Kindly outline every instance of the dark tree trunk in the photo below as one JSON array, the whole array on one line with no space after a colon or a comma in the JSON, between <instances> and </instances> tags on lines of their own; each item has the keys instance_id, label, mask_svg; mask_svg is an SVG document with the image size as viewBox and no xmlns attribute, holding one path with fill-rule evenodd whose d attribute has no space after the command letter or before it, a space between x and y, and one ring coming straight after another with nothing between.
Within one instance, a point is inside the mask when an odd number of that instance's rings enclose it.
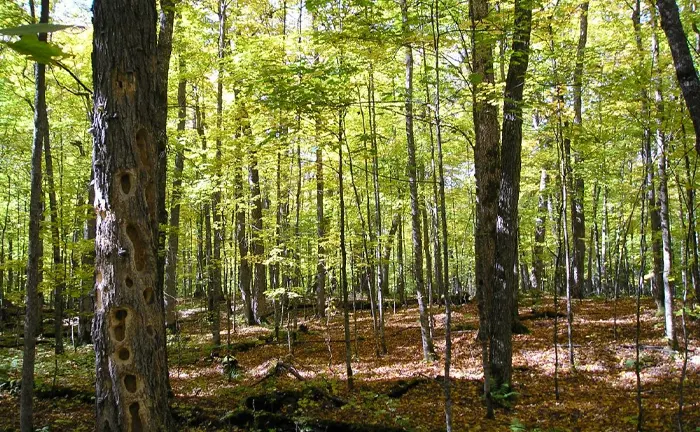
<instances>
[{"instance_id":1,"label":"dark tree trunk","mask_svg":"<svg viewBox=\"0 0 700 432\"><path fill-rule=\"evenodd\" d=\"M178 137L173 174L170 209L170 216L168 234L168 248L165 267L165 301L166 323L170 328L174 325L176 317L175 310L177 303L177 265L179 246L180 209L182 194L182 175L184 167L184 150L181 141L184 137L186 122L187 96L186 97L187 81L185 76L186 62L181 54L179 61L179 72L180 76L178 86L178 123L177 127Z\"/></svg>"},{"instance_id":2,"label":"dark tree trunk","mask_svg":"<svg viewBox=\"0 0 700 432\"><path fill-rule=\"evenodd\" d=\"M238 284L243 302L244 314L249 325L256 325L256 318L254 310L254 295L251 291L252 273L250 256L249 255L249 242L246 230L247 226L246 221L247 206L243 206L237 205L235 212L235 235L236 241L239 251L240 260ZM234 198L237 203L241 203L244 201L243 186L243 173L242 167L234 167ZM243 107L240 114L240 135L247 137L251 135L250 126L247 113ZM239 159L242 159L242 152L239 148Z\"/></svg>"},{"instance_id":3,"label":"dark tree trunk","mask_svg":"<svg viewBox=\"0 0 700 432\"><path fill-rule=\"evenodd\" d=\"M401 214L399 214L399 218L397 236L397 272L396 291L401 304L406 305L407 301L405 291L405 281L404 258L404 241L403 218Z\"/></svg>"},{"instance_id":4,"label":"dark tree trunk","mask_svg":"<svg viewBox=\"0 0 700 432\"><path fill-rule=\"evenodd\" d=\"M662 27L666 35L671 51L678 81L694 127L696 138L695 149L700 154L700 82L688 44L687 39L680 18L677 2L673 0L655 0L658 8Z\"/></svg>"},{"instance_id":5,"label":"dark tree trunk","mask_svg":"<svg viewBox=\"0 0 700 432\"><path fill-rule=\"evenodd\" d=\"M641 105L641 118L644 125L642 133L642 152L646 169L646 196L651 232L651 245L653 270L652 289L652 294L656 302L658 312L662 314L664 307L663 268L660 213L656 204L656 194L651 145L651 124L650 98L646 87L642 86L640 91ZM642 36L640 24L641 2L637 0L632 17L635 34L635 39L641 66L645 64L647 60L642 41Z\"/></svg>"},{"instance_id":6,"label":"dark tree trunk","mask_svg":"<svg viewBox=\"0 0 700 432\"><path fill-rule=\"evenodd\" d=\"M416 295L418 303L423 355L426 361L431 361L435 359L435 352L429 328L428 314L425 302L425 283L423 275L423 250L421 234L421 216L418 192L418 185L416 157L416 149L414 141L413 112L413 50L409 42L405 47L405 99L404 103L407 149L408 156L407 163L407 173L409 180L409 190L411 206L412 238L414 261L414 271L416 287ZM401 0L402 22L402 32L407 35L409 31L409 21L407 0Z\"/></svg>"},{"instance_id":7,"label":"dark tree trunk","mask_svg":"<svg viewBox=\"0 0 700 432\"><path fill-rule=\"evenodd\" d=\"M484 390L487 406L487 417L493 418L493 411L491 400L491 380L489 344L491 329L491 312L495 281L494 276L496 245L496 225L499 199L500 163L498 113L496 108L483 94L482 85L475 85L473 89L473 117L475 128L475 146L474 150L475 174L478 200L476 209L475 242L475 265L476 287L479 315L479 329L478 336L482 351L482 362L484 370ZM486 85L495 85L493 66L493 41L484 35L483 29L489 14L489 6L487 0L473 0L470 5L470 14L472 29L473 60L472 71L481 77L481 81Z\"/></svg>"},{"instance_id":8,"label":"dark tree trunk","mask_svg":"<svg viewBox=\"0 0 700 432\"><path fill-rule=\"evenodd\" d=\"M251 217L252 240L251 243L252 253L254 257L254 276L252 292L252 306L256 324L260 322L261 317L265 312L264 293L266 289L266 267L264 263L264 254L262 208L262 199L259 180L257 154L253 151L251 155L251 162L249 168L249 181L252 204Z\"/></svg>"},{"instance_id":9,"label":"dark tree trunk","mask_svg":"<svg viewBox=\"0 0 700 432\"><path fill-rule=\"evenodd\" d=\"M496 259L491 318L490 369L495 386L510 385L512 373L512 336L513 318L517 316L517 307L512 298L517 293L518 279L517 263L518 253L518 207L520 188L521 154L522 142L522 101L529 58L529 46L532 21L532 4L530 0L517 0L515 6L513 48L509 64L504 93L504 117L502 131L501 172L498 205L498 222L496 226Z\"/></svg>"},{"instance_id":10,"label":"dark tree trunk","mask_svg":"<svg viewBox=\"0 0 700 432\"><path fill-rule=\"evenodd\" d=\"M46 104L46 79L45 75L46 65L35 62L34 133L32 147L30 204L29 219L26 297L26 308L24 326L24 345L22 369L22 384L20 399L20 428L22 432L33 432L33 409L34 375L36 352L36 333L40 325L39 314L40 302L38 288L40 281L40 262L42 251L42 247L40 235L40 222L43 218L42 213L42 150L44 139L48 139L48 122ZM48 23L49 13L49 0L41 0L40 23ZM39 41L46 42L47 38L46 33L40 33Z\"/></svg>"},{"instance_id":11,"label":"dark tree trunk","mask_svg":"<svg viewBox=\"0 0 700 432\"><path fill-rule=\"evenodd\" d=\"M316 275L316 315L319 317L325 317L326 301L326 294L325 285L326 277L324 244L325 238L324 197L323 150L320 141L316 151L316 211L317 233L317 255L318 259Z\"/></svg>"},{"instance_id":12,"label":"dark tree trunk","mask_svg":"<svg viewBox=\"0 0 700 432\"><path fill-rule=\"evenodd\" d=\"M339 158L339 171L338 169L340 218L339 219L341 263L341 287L343 303L344 334L345 348L345 357L347 381L348 390L353 390L354 386L353 373L351 365L351 358L352 352L350 336L349 309L347 275L347 258L345 234L345 209L343 179L343 173L344 117L344 112L339 112L338 130L339 144L338 148Z\"/></svg>"},{"instance_id":13,"label":"dark tree trunk","mask_svg":"<svg viewBox=\"0 0 700 432\"><path fill-rule=\"evenodd\" d=\"M547 169L543 167L540 173L537 216L535 222L535 233L534 237L535 243L533 249L533 259L531 283L532 288L538 290L544 291L544 250L546 231L546 221L548 209L547 202L548 204L547 190L548 174Z\"/></svg>"},{"instance_id":14,"label":"dark tree trunk","mask_svg":"<svg viewBox=\"0 0 700 432\"><path fill-rule=\"evenodd\" d=\"M95 210L97 214L95 310L93 329L96 357L96 430L164 431L172 429L167 397L168 383L162 298L158 298L159 196L159 135L158 106L152 102L157 94L156 7L155 0L135 3L122 0L95 0L94 7L93 81L95 86L93 131L94 139L93 167L95 174Z\"/></svg>"},{"instance_id":15,"label":"dark tree trunk","mask_svg":"<svg viewBox=\"0 0 700 432\"><path fill-rule=\"evenodd\" d=\"M60 246L60 233L58 215L58 206L54 181L53 164L49 135L48 130L43 140L46 178L46 182L49 198L49 205L51 228L52 258L52 281L54 285L54 326L55 354L61 354L64 352L63 341L63 293L65 289L65 276L63 272L63 263Z\"/></svg>"},{"instance_id":16,"label":"dark tree trunk","mask_svg":"<svg viewBox=\"0 0 700 432\"><path fill-rule=\"evenodd\" d=\"M158 21L158 36L156 48L155 98L155 106L153 120L157 162L156 166L157 208L158 225L157 240L158 247L156 285L156 301L164 303L164 277L166 254L165 248L166 238L166 232L158 227L166 227L168 223L168 215L166 207L167 147L168 140L167 133L168 105L168 82L169 66L172 49L172 39L175 16L175 0L161 0Z\"/></svg>"},{"instance_id":17,"label":"dark tree trunk","mask_svg":"<svg viewBox=\"0 0 700 432\"><path fill-rule=\"evenodd\" d=\"M662 275L664 298L665 335L668 344L672 349L677 350L678 346L673 318L673 305L674 289L672 277L672 260L671 235L668 188L667 183L667 136L664 130L665 110L662 89L662 81L661 68L659 64L659 46L656 31L656 14L652 11L652 62L653 66L652 81L654 86L656 111L656 151L658 183L657 205L660 221L660 226L662 249L663 271Z\"/></svg>"},{"instance_id":18,"label":"dark tree trunk","mask_svg":"<svg viewBox=\"0 0 700 432\"><path fill-rule=\"evenodd\" d=\"M580 300L583 296L585 253L586 249L585 240L586 235L584 205L584 181L580 169L572 169L571 181L572 187L569 192L571 197L571 222L573 242L572 249L572 269L571 276L572 295ZM576 147L581 130L582 118L582 83L584 67L585 50L587 42L588 30L588 17L589 1L583 1L581 7L579 36L573 80L574 116L573 128L574 138L574 164L576 168L582 164L583 160L581 153ZM571 141L567 139L566 151L570 162L571 148Z\"/></svg>"},{"instance_id":19,"label":"dark tree trunk","mask_svg":"<svg viewBox=\"0 0 700 432\"><path fill-rule=\"evenodd\" d=\"M89 250L85 251L81 259L83 267L90 268L92 271L90 282L89 295L82 295L80 301L79 332L81 341L87 344L92 343L92 339L91 330L94 312L94 298L95 276L94 266L95 258L95 250L94 246ZM94 210L91 208L87 210L86 219L83 228L83 239L94 242L96 235L96 222ZM94 174L91 169L90 179L88 186L88 203L92 204L95 200L95 191L93 183L94 178Z\"/></svg>"}]
</instances>

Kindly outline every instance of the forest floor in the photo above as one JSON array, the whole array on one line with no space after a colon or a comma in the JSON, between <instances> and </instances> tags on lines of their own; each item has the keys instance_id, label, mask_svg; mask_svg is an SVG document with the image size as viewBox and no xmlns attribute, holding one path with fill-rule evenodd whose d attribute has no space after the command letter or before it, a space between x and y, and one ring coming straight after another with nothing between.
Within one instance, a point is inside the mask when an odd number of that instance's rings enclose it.
<instances>
[{"instance_id":1,"label":"forest floor","mask_svg":"<svg viewBox=\"0 0 700 432\"><path fill-rule=\"evenodd\" d=\"M198 431L272 430L283 431L444 431L444 364L444 312L435 308L435 339L439 360L432 363L423 362L416 307L386 312L387 355L376 357L371 318L368 311L358 311L356 322L351 318L355 391L346 389L342 313L337 313L328 321L298 318L309 330L298 332L290 355L285 332L280 331L281 344L271 341L271 328L238 326L231 333L230 353L224 345L214 357L204 310L193 303L181 305L181 334L169 336L170 381L174 395L172 406L179 430ZM454 307L453 318L452 392L454 431L631 431L636 429L635 304L632 298L617 301L587 300L574 303L575 369L569 366L565 319L559 319L558 377L559 401L555 397L555 349L552 342L554 319L547 316L524 321L531 333L514 336L513 396L497 409L495 420L487 420L481 395L482 377L480 348L476 340L477 314L475 303ZM94 426L94 355L90 347L67 347L66 354L55 357L50 343L38 345L37 379L39 395L35 406L35 426L43 431L91 431ZM677 431L678 391L684 355L664 350L662 318L656 316L653 300L643 299L641 319L640 358L644 431ZM0 431L18 430L18 381L21 367L21 350L14 348L1 348L0 359ZM688 321L689 338L683 416L685 431L700 431L700 321ZM524 299L521 316L536 311L553 310L550 299ZM239 367L227 374L228 353L234 355ZM228 334L224 330L221 341L226 344Z\"/></svg>"}]
</instances>

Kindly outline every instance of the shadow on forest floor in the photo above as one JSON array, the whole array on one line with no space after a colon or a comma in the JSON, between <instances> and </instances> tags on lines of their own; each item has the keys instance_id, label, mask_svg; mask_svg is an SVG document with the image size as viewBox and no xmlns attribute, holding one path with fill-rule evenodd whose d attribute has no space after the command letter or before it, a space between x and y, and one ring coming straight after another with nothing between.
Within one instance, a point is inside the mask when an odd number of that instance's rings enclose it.
<instances>
[{"instance_id":1,"label":"shadow on forest floor","mask_svg":"<svg viewBox=\"0 0 700 432\"><path fill-rule=\"evenodd\" d=\"M351 318L356 389L348 393L345 383L344 346L341 314L333 316L329 323L298 318L309 330L297 333L292 355L288 349L286 334L282 328L280 343L270 342L271 329L240 327L231 335L233 354L222 347L220 357L211 357L205 313L199 309L184 310L180 337L169 337L169 353L174 414L181 430L202 431L227 430L386 431L398 430L433 431L444 430L443 364L444 336L444 314L435 308L435 345L441 360L428 364L422 360L416 307L386 312L387 355L377 358L369 311L358 311L356 332ZM634 431L636 422L635 333L634 300L619 301L587 300L574 304L574 369L569 366L565 319L559 318L558 346L560 401L554 400L554 318L546 317L524 321L531 333L514 336L514 399L511 406L497 409L496 420L487 420L481 398L482 377L479 346L476 342L477 313L475 304L459 305L454 313L452 384L454 431L492 430L545 431ZM92 431L94 412L92 402L94 376L92 347L83 347L59 357L56 364L50 345L39 345L37 379L46 391L37 401L35 425L54 431ZM645 430L666 431L676 430L679 380L683 356L663 350L663 325L650 298L642 301L640 358ZM18 401L16 387L21 365L21 351L3 348L0 352L0 378L5 384L0 392L0 431L18 428ZM700 426L700 322L690 322L684 418L687 431ZM226 355L234 354L239 368L228 379ZM543 309L552 299L541 299L534 309ZM615 307L617 311L617 341L613 329ZM521 315L530 312L533 306L521 307ZM226 341L228 332L222 331L222 340Z\"/></svg>"}]
</instances>

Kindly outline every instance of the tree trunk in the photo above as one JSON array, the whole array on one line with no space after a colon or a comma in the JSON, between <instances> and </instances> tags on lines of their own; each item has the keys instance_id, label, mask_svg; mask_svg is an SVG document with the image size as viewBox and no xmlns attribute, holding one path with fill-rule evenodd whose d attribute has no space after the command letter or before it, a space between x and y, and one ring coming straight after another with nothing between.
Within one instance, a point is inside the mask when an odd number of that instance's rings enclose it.
<instances>
[{"instance_id":1,"label":"tree trunk","mask_svg":"<svg viewBox=\"0 0 700 432\"><path fill-rule=\"evenodd\" d=\"M403 216L399 214L398 230L397 235L397 257L398 265L397 273L396 290L399 300L402 305L406 305L407 301L405 291L405 280L404 257L404 237Z\"/></svg>"},{"instance_id":2,"label":"tree trunk","mask_svg":"<svg viewBox=\"0 0 700 432\"><path fill-rule=\"evenodd\" d=\"M351 358L352 352L350 336L349 310L347 276L347 257L345 235L345 209L343 179L343 156L344 134L344 112L339 112L338 130L339 144L338 148L339 158L339 171L338 169L339 192L340 228L341 276L341 287L343 302L344 335L345 345L345 357L347 381L348 390L352 391L354 387L353 373L351 365Z\"/></svg>"},{"instance_id":3,"label":"tree trunk","mask_svg":"<svg viewBox=\"0 0 700 432\"><path fill-rule=\"evenodd\" d=\"M166 258L165 279L165 299L166 323L170 328L174 325L176 317L175 310L177 303L177 266L179 243L180 210L182 194L182 175L184 167L184 150L183 143L186 124L187 97L186 93L187 87L187 80L185 75L186 63L184 56L180 55L179 63L178 104L178 123L177 127L178 137L173 174L168 235L168 250Z\"/></svg>"},{"instance_id":4,"label":"tree trunk","mask_svg":"<svg viewBox=\"0 0 700 432\"><path fill-rule=\"evenodd\" d=\"M95 209L97 213L95 311L93 333L96 355L96 430L165 431L171 428L167 394L167 369L162 298L157 299L159 218L158 209L158 137L157 106L152 102L156 89L156 1L134 3L121 0L96 0L93 7L94 13L93 81L95 85L93 131L94 135Z\"/></svg>"},{"instance_id":5,"label":"tree trunk","mask_svg":"<svg viewBox=\"0 0 700 432\"><path fill-rule=\"evenodd\" d=\"M472 71L480 77L481 82L473 87L473 119L475 127L475 146L474 151L475 173L478 201L476 210L475 241L475 265L476 287L479 315L479 329L478 336L482 350L482 360L484 371L484 390L487 406L487 417L492 418L493 414L491 399L491 380L489 343L491 332L491 311L495 282L494 276L496 245L496 226L499 200L500 164L498 116L497 108L482 93L495 83L493 69L493 40L483 36L487 33L482 31L489 14L489 5L487 0L472 0L470 14L472 28L473 62Z\"/></svg>"},{"instance_id":6,"label":"tree trunk","mask_svg":"<svg viewBox=\"0 0 700 432\"><path fill-rule=\"evenodd\" d=\"M423 355L426 361L435 361L435 353L429 327L428 315L425 303L425 284L423 274L423 250L421 234L420 207L418 192L418 184L416 158L416 149L414 141L413 112L413 51L411 46L408 42L405 46L405 99L404 103L407 147L408 158L407 163L407 173L409 180L409 189L411 206L412 240L414 259L414 271L416 287L416 295L418 303ZM402 22L402 31L406 36L409 32L409 22L407 0L401 0Z\"/></svg>"},{"instance_id":7,"label":"tree trunk","mask_svg":"<svg viewBox=\"0 0 700 432\"><path fill-rule=\"evenodd\" d=\"M317 232L317 255L318 259L316 277L316 313L317 317L321 318L325 317L326 301L326 294L325 285L326 277L324 244L325 238L324 195L323 152L322 145L318 141L316 153L316 210Z\"/></svg>"},{"instance_id":8,"label":"tree trunk","mask_svg":"<svg viewBox=\"0 0 700 432\"><path fill-rule=\"evenodd\" d=\"M39 311L40 305L38 288L40 281L40 270L39 266L42 250L40 231L40 222L43 218L42 213L42 148L44 140L48 135L48 122L46 104L46 79L45 75L46 65L35 62L34 134L32 146L30 203L29 220L26 301L26 307L24 327L24 346L22 368L22 384L20 399L20 426L21 432L33 432L33 411L34 373L36 353L36 333L40 324L39 317ZM41 0L41 8L40 23L48 23L49 13L49 0ZM42 43L47 41L47 33L39 33L39 39Z\"/></svg>"},{"instance_id":9,"label":"tree trunk","mask_svg":"<svg viewBox=\"0 0 700 432\"><path fill-rule=\"evenodd\" d=\"M491 319L490 364L491 377L497 387L505 385L510 386L512 373L512 329L517 312L517 306L512 297L517 293L518 279L517 261L518 255L518 207L520 188L521 154L522 142L522 101L529 58L529 47L532 18L532 4L530 0L517 0L515 6L513 48L508 69L504 98L500 182L498 202L498 222L496 226L496 260Z\"/></svg>"},{"instance_id":10,"label":"tree trunk","mask_svg":"<svg viewBox=\"0 0 700 432\"><path fill-rule=\"evenodd\" d=\"M695 188L689 185L694 184L694 173L691 174L690 159L686 151L684 159L685 163L686 179L687 218L688 222L688 253L692 260L690 266L692 278L692 282L694 289L696 299L700 299L700 270L698 254L698 246L696 230L695 207Z\"/></svg>"},{"instance_id":11,"label":"tree trunk","mask_svg":"<svg viewBox=\"0 0 700 432\"><path fill-rule=\"evenodd\" d=\"M153 122L157 154L156 174L158 229L157 235L158 251L157 257L156 294L156 300L164 304L164 277L166 254L165 246L166 240L166 231L159 229L168 225L168 214L166 208L167 153L168 85L169 67L172 50L172 39L175 16L175 0L161 0L158 21L158 36L156 50L155 103Z\"/></svg>"},{"instance_id":12,"label":"tree trunk","mask_svg":"<svg viewBox=\"0 0 700 432\"><path fill-rule=\"evenodd\" d=\"M92 269L90 284L89 294L83 295L80 300L79 332L81 341L87 344L92 343L92 339L91 330L94 312L94 302L95 298L94 291L96 274L94 270L95 254L94 244L91 249L84 252L81 258L83 267ZM94 210L91 208L86 210L87 216L83 228L83 240L88 240L94 243L96 235L96 222ZM94 177L94 171L91 170L90 179L88 186L88 203L92 204L95 200Z\"/></svg>"},{"instance_id":13,"label":"tree trunk","mask_svg":"<svg viewBox=\"0 0 700 432\"><path fill-rule=\"evenodd\" d=\"M678 81L694 127L696 138L695 149L700 154L700 82L688 44L687 39L680 18L677 2L673 0L655 0L658 8L662 27L666 35L671 51Z\"/></svg>"},{"instance_id":14,"label":"tree trunk","mask_svg":"<svg viewBox=\"0 0 700 432\"><path fill-rule=\"evenodd\" d=\"M540 177L537 216L535 222L535 232L534 237L535 243L533 249L533 259L531 285L533 289L544 291L544 248L546 236L546 220L548 209L547 203L548 199L546 194L548 177L547 169L543 167L540 172Z\"/></svg>"},{"instance_id":15,"label":"tree trunk","mask_svg":"<svg viewBox=\"0 0 700 432\"><path fill-rule=\"evenodd\" d=\"M254 259L254 276L252 292L251 293L254 318L256 323L260 323L261 316L264 314L264 292L266 288L266 268L264 262L264 254L262 210L262 198L260 188L257 156L256 152L252 151L249 169L249 181L252 204L251 217L252 240L251 243L252 252Z\"/></svg>"},{"instance_id":16,"label":"tree trunk","mask_svg":"<svg viewBox=\"0 0 700 432\"><path fill-rule=\"evenodd\" d=\"M667 150L666 145L667 137L664 131L664 121L665 111L662 89L662 80L661 69L659 65L659 46L656 31L656 16L653 11L651 20L652 28L652 63L653 67L652 80L655 90L656 120L656 144L657 172L659 182L657 200L657 206L660 218L663 266L664 315L665 321L665 334L667 342L672 349L677 350L678 344L673 319L673 306L674 288L672 279L672 261L671 234L667 177Z\"/></svg>"},{"instance_id":17,"label":"tree trunk","mask_svg":"<svg viewBox=\"0 0 700 432\"><path fill-rule=\"evenodd\" d=\"M53 164L49 135L48 130L43 140L46 178L46 183L48 191L51 228L52 258L52 281L54 285L54 326L55 354L59 355L64 352L63 341L63 293L65 289L65 276L63 273L63 263L60 246L60 235L58 215L58 206L54 181Z\"/></svg>"},{"instance_id":18,"label":"tree trunk","mask_svg":"<svg viewBox=\"0 0 700 432\"><path fill-rule=\"evenodd\" d=\"M586 248L585 241L586 235L584 205L584 181L580 170L573 168L571 181L572 187L570 191L571 195L571 222L573 241L572 252L572 295L580 300L583 296L585 252ZM588 34L588 17L589 1L584 1L581 5L580 25L579 36L573 79L574 119L573 125L574 141L568 145L566 151L570 155L571 151L569 147L574 143L574 164L576 168L582 164L583 160L577 145L581 131L582 119L582 84L586 43Z\"/></svg>"},{"instance_id":19,"label":"tree trunk","mask_svg":"<svg viewBox=\"0 0 700 432\"><path fill-rule=\"evenodd\" d=\"M652 121L650 107L650 97L644 85L640 88L641 108L641 117L644 125L642 135L642 152L646 169L646 196L651 232L651 245L653 270L652 289L652 294L656 302L658 312L663 314L664 304L663 275L662 243L661 238L661 223L659 211L656 201L656 195L653 165L653 157L651 149L651 129L650 122ZM642 36L640 24L641 7L640 0L637 0L632 17L637 48L641 67L646 63L646 56L642 41Z\"/></svg>"}]
</instances>

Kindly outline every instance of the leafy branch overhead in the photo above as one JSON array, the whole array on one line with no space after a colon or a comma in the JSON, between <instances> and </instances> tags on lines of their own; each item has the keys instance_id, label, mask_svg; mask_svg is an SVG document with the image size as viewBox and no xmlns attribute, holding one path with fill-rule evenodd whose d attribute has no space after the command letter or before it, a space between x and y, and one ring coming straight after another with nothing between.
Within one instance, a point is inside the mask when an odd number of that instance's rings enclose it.
<instances>
[{"instance_id":1,"label":"leafy branch overhead","mask_svg":"<svg viewBox=\"0 0 700 432\"><path fill-rule=\"evenodd\" d=\"M68 25L52 24L41 24L29 24L16 27L0 29L0 35L9 36L19 36L19 40L13 41L8 41L4 40L0 42L32 61L43 64L53 64L59 60L70 56L56 43L39 41L38 33L50 33L63 30L72 27Z\"/></svg>"}]
</instances>

